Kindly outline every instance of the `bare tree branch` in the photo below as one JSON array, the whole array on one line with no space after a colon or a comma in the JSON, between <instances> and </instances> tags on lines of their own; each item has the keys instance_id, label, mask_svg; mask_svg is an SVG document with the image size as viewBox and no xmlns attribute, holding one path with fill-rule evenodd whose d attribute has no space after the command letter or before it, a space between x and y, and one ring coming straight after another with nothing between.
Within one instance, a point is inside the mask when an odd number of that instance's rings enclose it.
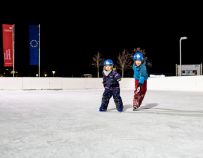
<instances>
[{"instance_id":1,"label":"bare tree branch","mask_svg":"<svg viewBox=\"0 0 203 158\"><path fill-rule=\"evenodd\" d=\"M92 65L97 68L97 77L99 78L100 77L99 73L99 69L101 65L101 63L103 60L101 57L100 52L99 54L99 50L96 55L93 56L92 61Z\"/></svg>"},{"instance_id":2,"label":"bare tree branch","mask_svg":"<svg viewBox=\"0 0 203 158\"><path fill-rule=\"evenodd\" d=\"M130 54L124 49L120 54L119 52L118 59L118 68L121 69L122 73L122 77L124 77L124 73L126 69L131 67L132 65L132 63L131 54Z\"/></svg>"}]
</instances>

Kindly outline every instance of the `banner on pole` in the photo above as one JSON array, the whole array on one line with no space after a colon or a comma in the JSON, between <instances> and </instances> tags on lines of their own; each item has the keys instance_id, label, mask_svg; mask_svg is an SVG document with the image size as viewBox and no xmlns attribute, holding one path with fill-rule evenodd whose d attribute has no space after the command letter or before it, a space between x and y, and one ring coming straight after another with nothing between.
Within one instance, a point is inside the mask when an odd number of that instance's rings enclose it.
<instances>
[{"instance_id":1,"label":"banner on pole","mask_svg":"<svg viewBox=\"0 0 203 158\"><path fill-rule=\"evenodd\" d=\"M14 51L14 24L2 24L3 38L3 44L4 60L4 67L13 67Z\"/></svg>"},{"instance_id":2,"label":"banner on pole","mask_svg":"<svg viewBox=\"0 0 203 158\"><path fill-rule=\"evenodd\" d=\"M39 65L39 41L40 43L39 34L39 25L29 25L29 59L30 59L29 61L30 65Z\"/></svg>"}]
</instances>

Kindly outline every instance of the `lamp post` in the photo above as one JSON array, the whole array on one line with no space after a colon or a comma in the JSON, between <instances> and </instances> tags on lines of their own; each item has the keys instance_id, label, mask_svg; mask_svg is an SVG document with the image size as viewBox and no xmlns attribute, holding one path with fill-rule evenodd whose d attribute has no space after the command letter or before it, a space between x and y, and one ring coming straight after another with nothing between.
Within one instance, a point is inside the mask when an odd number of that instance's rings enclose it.
<instances>
[{"instance_id":1,"label":"lamp post","mask_svg":"<svg viewBox=\"0 0 203 158\"><path fill-rule=\"evenodd\" d=\"M53 76L54 78L55 71L52 71Z\"/></svg>"},{"instance_id":2,"label":"lamp post","mask_svg":"<svg viewBox=\"0 0 203 158\"><path fill-rule=\"evenodd\" d=\"M179 41L180 53L180 65L179 69L180 69L179 74L181 77L182 73L182 67L181 54L181 41L187 39L187 37L181 37Z\"/></svg>"}]
</instances>

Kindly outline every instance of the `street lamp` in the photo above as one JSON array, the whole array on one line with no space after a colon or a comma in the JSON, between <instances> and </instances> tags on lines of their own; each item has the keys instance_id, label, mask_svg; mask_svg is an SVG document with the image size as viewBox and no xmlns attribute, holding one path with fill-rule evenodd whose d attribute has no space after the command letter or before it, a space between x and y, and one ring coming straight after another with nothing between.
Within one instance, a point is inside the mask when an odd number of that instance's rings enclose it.
<instances>
[{"instance_id":1,"label":"street lamp","mask_svg":"<svg viewBox=\"0 0 203 158\"><path fill-rule=\"evenodd\" d=\"M55 71L52 71L53 76L54 78Z\"/></svg>"},{"instance_id":2,"label":"street lamp","mask_svg":"<svg viewBox=\"0 0 203 158\"><path fill-rule=\"evenodd\" d=\"M180 69L179 74L181 77L182 73L182 69L181 56L181 41L187 39L187 37L181 37L179 41L180 51L180 65L179 69Z\"/></svg>"}]
</instances>

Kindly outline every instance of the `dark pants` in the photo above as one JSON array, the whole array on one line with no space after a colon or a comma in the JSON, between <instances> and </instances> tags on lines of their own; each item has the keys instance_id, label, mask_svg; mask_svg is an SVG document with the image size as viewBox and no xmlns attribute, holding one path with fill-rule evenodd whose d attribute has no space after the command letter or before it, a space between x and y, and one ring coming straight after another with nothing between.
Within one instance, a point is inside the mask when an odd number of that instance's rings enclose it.
<instances>
[{"instance_id":1,"label":"dark pants","mask_svg":"<svg viewBox=\"0 0 203 158\"><path fill-rule=\"evenodd\" d=\"M141 104L143 100L147 90L147 80L145 80L143 84L140 88L140 92L138 93L136 93L139 82L138 80L135 80L135 87L134 96L133 103L133 107L137 108L140 107Z\"/></svg>"},{"instance_id":2,"label":"dark pants","mask_svg":"<svg viewBox=\"0 0 203 158\"><path fill-rule=\"evenodd\" d=\"M105 90L103 94L102 101L101 105L99 110L102 111L106 111L109 103L110 98L113 96L114 101L116 105L117 110L120 112L124 111L123 110L123 104L120 94L120 88L116 87L117 88L113 88L109 89L105 88Z\"/></svg>"}]
</instances>

